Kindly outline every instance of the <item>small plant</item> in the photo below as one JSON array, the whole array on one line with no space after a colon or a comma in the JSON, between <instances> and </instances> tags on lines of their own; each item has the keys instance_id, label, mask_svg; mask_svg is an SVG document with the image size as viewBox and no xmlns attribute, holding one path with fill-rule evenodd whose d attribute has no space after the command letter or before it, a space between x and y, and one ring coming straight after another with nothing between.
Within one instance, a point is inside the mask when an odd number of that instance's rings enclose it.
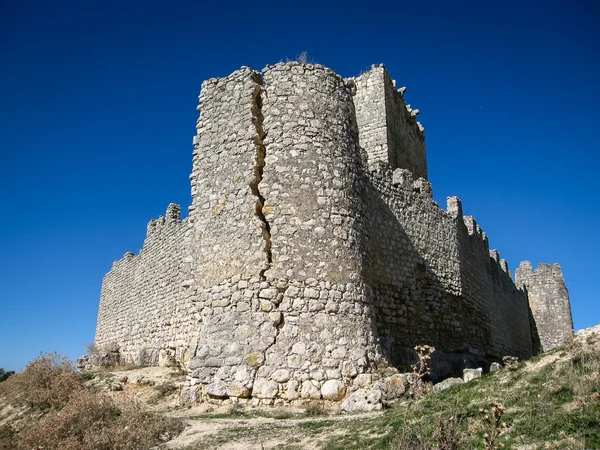
<instances>
[{"instance_id":1,"label":"small plant","mask_svg":"<svg viewBox=\"0 0 600 450\"><path fill-rule=\"evenodd\" d=\"M102 351L109 353L119 353L120 349L119 343L116 341L111 341L102 346ZM95 343L94 346L95 348Z\"/></svg>"},{"instance_id":2,"label":"small plant","mask_svg":"<svg viewBox=\"0 0 600 450\"><path fill-rule=\"evenodd\" d=\"M412 396L416 399L423 397L431 391L432 385L430 382L425 382L423 379L431 373L431 369L430 365L431 357L436 348L428 345L420 345L413 347L417 354L418 360L416 363L411 365L412 375Z\"/></svg>"},{"instance_id":3,"label":"small plant","mask_svg":"<svg viewBox=\"0 0 600 450\"><path fill-rule=\"evenodd\" d=\"M169 367L170 367L175 371L174 376L179 376L188 374L187 373L187 371L182 361L177 358L175 352L174 352L167 354L168 363Z\"/></svg>"},{"instance_id":4,"label":"small plant","mask_svg":"<svg viewBox=\"0 0 600 450\"><path fill-rule=\"evenodd\" d=\"M511 356L507 355L508 356L504 356L502 360L503 362L504 367L512 371L518 370L519 366L519 358L515 356Z\"/></svg>"},{"instance_id":5,"label":"small plant","mask_svg":"<svg viewBox=\"0 0 600 450\"><path fill-rule=\"evenodd\" d=\"M302 51L297 57L297 61L301 64L306 64L307 62L307 53L306 51Z\"/></svg>"},{"instance_id":6,"label":"small plant","mask_svg":"<svg viewBox=\"0 0 600 450\"><path fill-rule=\"evenodd\" d=\"M157 392L157 397L161 398L165 397L177 391L177 386L171 383L162 383L164 384L159 384L154 387Z\"/></svg>"},{"instance_id":7,"label":"small plant","mask_svg":"<svg viewBox=\"0 0 600 450\"><path fill-rule=\"evenodd\" d=\"M320 403L313 403L304 411L304 415L308 417L314 417L321 416L325 414L325 411L322 404Z\"/></svg>"},{"instance_id":8,"label":"small plant","mask_svg":"<svg viewBox=\"0 0 600 450\"><path fill-rule=\"evenodd\" d=\"M495 402L490 404L491 408L489 411L483 408L479 409L479 413L483 416L483 420L486 428L486 431L483 436L485 447L486 450L495 450L504 448L503 444L497 442L499 435L509 426L500 420L504 412L504 407L500 404Z\"/></svg>"},{"instance_id":9,"label":"small plant","mask_svg":"<svg viewBox=\"0 0 600 450\"><path fill-rule=\"evenodd\" d=\"M141 347L138 351L136 363L138 367L145 367L147 364L147 349L144 345L144 347Z\"/></svg>"},{"instance_id":10,"label":"small plant","mask_svg":"<svg viewBox=\"0 0 600 450\"><path fill-rule=\"evenodd\" d=\"M97 353L99 350L94 341L93 341L85 345L86 353L86 354L91 355Z\"/></svg>"}]
</instances>

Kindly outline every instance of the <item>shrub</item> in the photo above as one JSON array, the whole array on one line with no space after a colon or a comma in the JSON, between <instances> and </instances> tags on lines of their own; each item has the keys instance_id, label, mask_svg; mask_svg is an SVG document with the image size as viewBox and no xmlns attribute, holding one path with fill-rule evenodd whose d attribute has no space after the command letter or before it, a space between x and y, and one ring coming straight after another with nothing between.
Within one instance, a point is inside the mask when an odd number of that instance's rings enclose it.
<instances>
[{"instance_id":1,"label":"shrub","mask_svg":"<svg viewBox=\"0 0 600 450\"><path fill-rule=\"evenodd\" d=\"M183 427L179 421L143 411L140 405L132 398L127 398L118 403L107 395L87 390L78 392L60 412L47 415L36 424L25 429L19 435L19 449L43 448L47 449L78 450L83 448L98 449L130 450L151 448L160 443L170 439L179 433Z\"/></svg>"},{"instance_id":2,"label":"shrub","mask_svg":"<svg viewBox=\"0 0 600 450\"><path fill-rule=\"evenodd\" d=\"M85 348L86 350L86 354L90 355L93 354L97 353L99 350L94 341L90 343L86 344Z\"/></svg>"},{"instance_id":3,"label":"shrub","mask_svg":"<svg viewBox=\"0 0 600 450\"><path fill-rule=\"evenodd\" d=\"M11 376L15 374L15 372L13 371L5 371L5 369L1 368L0 369L0 382L4 381L10 377Z\"/></svg>"},{"instance_id":4,"label":"shrub","mask_svg":"<svg viewBox=\"0 0 600 450\"><path fill-rule=\"evenodd\" d=\"M41 356L30 363L23 372L9 378L2 386L0 392L17 401L32 407L44 409L53 408L60 408L68 402L71 396L83 388L83 380L75 371L73 365L67 358L55 353L49 353Z\"/></svg>"},{"instance_id":5,"label":"shrub","mask_svg":"<svg viewBox=\"0 0 600 450\"><path fill-rule=\"evenodd\" d=\"M152 448L178 434L183 428L183 422L143 410L139 402L131 397L113 397L94 388L85 386L83 377L75 371L69 360L55 353L49 353L41 356L30 363L24 371L12 377L0 385L0 393L11 403L25 404L36 409L28 411L26 419L0 426L0 450L26 450L42 448L46 450L104 449L127 450ZM170 386L164 386L164 394L172 390Z\"/></svg>"}]
</instances>

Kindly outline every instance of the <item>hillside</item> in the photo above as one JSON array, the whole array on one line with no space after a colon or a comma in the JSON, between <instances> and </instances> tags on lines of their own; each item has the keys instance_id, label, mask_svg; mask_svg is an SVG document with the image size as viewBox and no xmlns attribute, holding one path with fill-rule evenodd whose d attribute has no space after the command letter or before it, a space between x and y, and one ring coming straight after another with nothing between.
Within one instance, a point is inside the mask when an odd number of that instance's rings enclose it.
<instances>
[{"instance_id":1,"label":"hillside","mask_svg":"<svg viewBox=\"0 0 600 450\"><path fill-rule=\"evenodd\" d=\"M183 405L177 393L183 382L183 376L165 368L146 368L124 371L88 374L83 398L101 394L112 399L122 412L88 417L86 426L96 430L96 435L115 426L116 417L127 421L118 424L120 436L127 444L90 445L84 448L154 448L187 449L361 449L455 449L474 448L557 449L600 448L600 326L581 331L562 348L440 392L432 393L419 400L407 399L382 411L352 415L341 415L314 405L308 408L275 408L268 410L245 408L230 404ZM20 373L0 385L0 448L30 448L36 438L47 448L81 448L69 431L78 429L56 418L72 415L69 398L56 397L52 408L28 405L22 393L17 393ZM127 400L141 406L135 411L125 408ZM149 432L137 432L136 427L143 429L144 423L153 429ZM40 385L38 400L44 391Z\"/></svg>"}]
</instances>

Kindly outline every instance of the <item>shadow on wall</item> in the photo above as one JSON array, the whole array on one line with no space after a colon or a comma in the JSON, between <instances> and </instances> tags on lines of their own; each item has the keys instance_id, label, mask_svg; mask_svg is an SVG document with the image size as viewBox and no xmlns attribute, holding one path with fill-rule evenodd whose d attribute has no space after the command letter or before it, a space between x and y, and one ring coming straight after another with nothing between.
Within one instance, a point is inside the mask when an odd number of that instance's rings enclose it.
<instances>
[{"instance_id":1,"label":"shadow on wall","mask_svg":"<svg viewBox=\"0 0 600 450\"><path fill-rule=\"evenodd\" d=\"M378 342L383 361L375 363L383 365L391 364L400 370L406 370L418 360L413 346L428 344L437 349L432 358L433 378L460 376L464 367L483 367L487 372L491 360L501 360L504 355L528 357L532 354L532 336L538 340L536 332L530 331L535 325L524 293L516 288L509 276L489 255L487 248L472 241L482 236L473 236L468 233L461 217L454 221L429 198L415 187L414 192L399 190L381 194L386 184L374 183L371 176L365 175L363 198L367 199L366 224L363 231L363 253L366 257L362 275L372 298L372 333ZM433 227L432 223L439 223L439 213L446 215L444 223L438 228ZM424 238L423 233L432 234ZM446 273L444 263L449 267Z\"/></svg>"}]
</instances>

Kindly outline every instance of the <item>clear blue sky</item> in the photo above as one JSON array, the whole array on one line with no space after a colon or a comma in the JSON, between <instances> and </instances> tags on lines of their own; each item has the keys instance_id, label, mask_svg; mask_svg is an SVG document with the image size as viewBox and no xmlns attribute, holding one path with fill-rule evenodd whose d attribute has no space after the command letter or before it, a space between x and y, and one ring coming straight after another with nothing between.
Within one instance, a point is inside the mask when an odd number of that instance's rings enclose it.
<instances>
[{"instance_id":1,"label":"clear blue sky","mask_svg":"<svg viewBox=\"0 0 600 450\"><path fill-rule=\"evenodd\" d=\"M62 2L6 0L0 4L0 202L0 368L18 370L41 352L57 350L73 359L84 352L85 344L93 341L102 277L126 251L140 251L148 221L164 213L169 201L189 206L192 140L195 130L197 97L202 80L227 75L244 64L258 69L307 51L310 58L346 76L357 75L373 63L384 63L399 86L408 86L406 97L425 126L430 178L436 200L445 207L445 197L456 194L462 199L465 213L475 217L513 271L521 260L561 264L571 296L576 329L600 323L597 258L600 253L599 125L600 121L600 5L597 1L487 1L303 2L95 1Z\"/></svg>"}]
</instances>

